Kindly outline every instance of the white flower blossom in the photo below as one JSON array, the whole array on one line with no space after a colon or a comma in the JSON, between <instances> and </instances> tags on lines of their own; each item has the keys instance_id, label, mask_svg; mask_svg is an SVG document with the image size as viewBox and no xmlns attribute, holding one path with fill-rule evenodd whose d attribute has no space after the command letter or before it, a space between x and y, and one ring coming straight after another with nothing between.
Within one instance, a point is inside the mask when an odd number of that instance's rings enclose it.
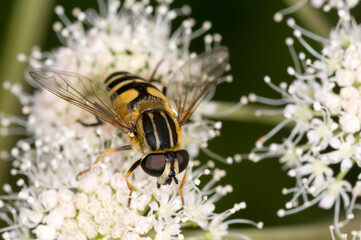
<instances>
[{"instance_id":1,"label":"white flower blossom","mask_svg":"<svg viewBox=\"0 0 361 240\"><path fill-rule=\"evenodd\" d=\"M0 218L9 226L1 229L3 239L42 239L46 240L93 239L184 239L183 226L195 224L217 240L229 234L228 225L235 223L248 223L261 228L263 224L241 219L226 220L229 216L246 207L243 202L222 213L215 213L215 202L233 190L230 185L220 186L219 181L226 173L216 167L212 161L202 167L197 160L190 161L188 174L182 189L185 201L183 207L177 188L173 185L157 189L155 179L139 170L134 173L130 180L134 188L131 204L128 209L129 191L124 175L138 156L132 151L113 154L105 157L78 181L76 177L78 173L90 166L104 149L125 145L129 140L118 130L106 124L98 127L84 127L76 121L93 122L95 117L45 91L37 91L33 96L24 92L19 84L12 85L5 81L3 86L17 96L23 105L22 109L27 118L11 116L2 112L0 116L4 135L15 134L23 134L27 137L19 141L9 154L2 153L2 157L12 159L13 167L10 174L20 176L17 184L20 190L16 193L8 183L4 185L5 196L0 196ZM170 1L159 1L159 5L155 8L146 1L126 0L122 2L116 0L100 1L100 13L92 9L85 11L75 8L72 12L76 20L72 23L61 6L56 6L55 11L61 20L52 25L63 46L46 53L35 47L30 57L19 56L19 59L28 59L30 67L47 67L79 73L97 81L103 81L106 76L117 70L126 70L146 77L150 75L159 61L163 60L155 77L163 77L165 82L178 67L195 55L189 52L190 41L206 32L212 25L206 21L200 29L194 30L194 19L185 19L180 27L171 32L171 23L173 19L190 13L190 9L187 5L179 9L170 9ZM206 149L208 140L218 136L221 127L221 123L203 119L200 114L195 113L193 121L186 126L183 133L186 148L190 150L191 159L195 158L201 148ZM206 50L220 44L220 34L205 36ZM209 182L199 186L204 175L213 176ZM225 76L220 81L228 81L230 76ZM33 84L32 79L28 77L29 84ZM232 157L226 162L233 162Z\"/></svg>"},{"instance_id":2,"label":"white flower blossom","mask_svg":"<svg viewBox=\"0 0 361 240\"><path fill-rule=\"evenodd\" d=\"M310 56L303 52L297 53L294 47L294 40L290 38L286 39L286 43L290 50L294 65L286 70L293 80L290 84L282 83L278 86L272 83L270 77L265 77L265 83L283 95L281 99L269 99L250 94L249 101L282 106L284 120L256 142L256 146L249 155L250 160L255 161L272 157L278 157L289 176L295 178L296 184L295 188L284 189L282 193L292 195L291 199L285 204L285 208L278 211L280 217L296 213L316 204L321 208L328 209L333 208L335 212L334 225L330 227L333 239L336 239L334 232L341 239L347 239L340 229L353 219L354 212L360 209L360 183L354 181L353 171L359 172L361 159L360 151L361 109L360 73L361 67L361 28L350 14L350 10L357 5L358 1L336 0L320 0L314 1L300 0L295 5L281 11L275 15L276 20L281 20L282 16L295 11L304 4L308 2L327 11L333 8L337 9L339 16L339 21L337 25L330 33L329 38L323 38L307 31L296 24L293 18L287 19L287 25L293 29L295 38L301 43ZM271 138L288 124L293 127L290 133L281 143L271 143ZM321 44L322 48L319 52L312 48L304 38L310 38ZM355 229L351 234L354 239L361 239L361 229ZM348 212L345 220L340 219L341 207ZM264 111L260 110L257 114L280 113L278 108L274 113L270 110Z\"/></svg>"}]
</instances>

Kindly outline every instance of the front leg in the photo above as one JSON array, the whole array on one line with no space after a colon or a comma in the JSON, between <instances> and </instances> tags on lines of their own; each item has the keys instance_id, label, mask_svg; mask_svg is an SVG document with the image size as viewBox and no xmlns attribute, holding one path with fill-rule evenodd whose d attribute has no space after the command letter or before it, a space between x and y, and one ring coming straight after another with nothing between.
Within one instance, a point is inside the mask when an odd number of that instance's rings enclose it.
<instances>
[{"instance_id":1,"label":"front leg","mask_svg":"<svg viewBox=\"0 0 361 240\"><path fill-rule=\"evenodd\" d=\"M165 83L160 79L155 79L155 75L157 71L161 64L164 60L162 60L164 59L160 60L153 71L148 78L148 81L151 82L157 82L161 84L162 88L162 93L166 96L167 91L167 87Z\"/></svg>"},{"instance_id":2,"label":"front leg","mask_svg":"<svg viewBox=\"0 0 361 240\"><path fill-rule=\"evenodd\" d=\"M155 81L154 77L155 77L157 71L163 61L163 59L159 61L155 67L153 71L148 78L149 83L150 82Z\"/></svg>"},{"instance_id":3,"label":"front leg","mask_svg":"<svg viewBox=\"0 0 361 240\"><path fill-rule=\"evenodd\" d=\"M129 182L128 179L132 173L140 164L142 160L143 159L140 159L136 161L130 168L127 172L125 177L128 188L130 190L128 202L128 208L130 207L131 201L131 196L133 191L133 187L132 186Z\"/></svg>"},{"instance_id":4,"label":"front leg","mask_svg":"<svg viewBox=\"0 0 361 240\"><path fill-rule=\"evenodd\" d=\"M103 124L103 123L99 117L97 116L96 115L97 122L93 123L86 123L78 119L77 122L81 124L82 126L86 127L90 127L99 126Z\"/></svg>"},{"instance_id":5,"label":"front leg","mask_svg":"<svg viewBox=\"0 0 361 240\"><path fill-rule=\"evenodd\" d=\"M182 204L182 208L184 205L184 200L182 192L182 188L184 184L187 174L188 168L186 168L186 169L183 176L182 180L178 188L179 193L181 200Z\"/></svg>"},{"instance_id":6,"label":"front leg","mask_svg":"<svg viewBox=\"0 0 361 240\"><path fill-rule=\"evenodd\" d=\"M107 149L103 151L92 165L88 168L84 170L78 174L77 173L76 179L79 180L82 175L90 171L92 167L100 161L103 156L114 153L120 151L128 150L132 149L130 145L126 145L121 147L111 149Z\"/></svg>"}]
</instances>

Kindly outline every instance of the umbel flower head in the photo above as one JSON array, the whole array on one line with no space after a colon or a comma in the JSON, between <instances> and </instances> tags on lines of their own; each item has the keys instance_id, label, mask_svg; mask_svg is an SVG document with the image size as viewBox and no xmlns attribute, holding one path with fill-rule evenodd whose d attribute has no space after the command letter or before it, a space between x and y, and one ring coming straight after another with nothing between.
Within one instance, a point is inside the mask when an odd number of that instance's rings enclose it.
<instances>
[{"instance_id":1,"label":"umbel flower head","mask_svg":"<svg viewBox=\"0 0 361 240\"><path fill-rule=\"evenodd\" d=\"M133 151L129 151L106 156L77 182L76 177L78 173L90 166L104 149L127 145L128 139L119 130L106 124L98 127L84 127L76 121L91 122L95 120L94 116L44 91L38 91L33 95L26 94L18 84L12 85L5 81L4 86L15 94L23 105L23 113L29 117L23 118L1 113L2 135L23 134L28 137L19 141L9 154L3 152L2 157L13 159L12 175L19 175L17 185L21 190L16 191L7 183L3 187L7 195L0 197L1 219L9 225L1 230L3 239L39 239L43 240L62 239L182 239L184 227L197 226L205 231L214 240L230 234L227 225L235 223L249 223L261 228L263 224L241 219L226 220L229 216L245 207L245 202L237 203L225 212L215 213L215 202L233 190L231 185L222 186L217 184L227 173L215 167L213 160L202 166L194 159L197 155L200 147L206 147L207 141L219 134L221 123L202 119L200 114L195 113L192 123L187 124L183 132L185 147L190 153L191 159L187 177L183 187L184 207L174 184L157 189L155 179L141 171L136 171L130 179L134 188L131 205L128 209L129 190L125 180L125 173L138 157ZM189 14L191 9L187 6L177 9L170 10L169 5L171 1L160 1L155 9L145 1L123 1L111 0L106 2L99 1L100 12L90 9L84 12L77 8L72 11L77 20L73 23L66 17L61 6L54 8L62 22L56 22L53 27L63 45L49 52L42 52L35 47L30 57L19 55L20 60L28 61L31 67L45 67L79 73L97 81L103 81L106 76L115 71L124 70L146 77L151 75L158 62L164 60L156 73L166 81L175 69L194 56L188 50L191 40L201 35L210 28L211 24L206 21L199 30L192 29L195 23L192 19L186 20L171 34L171 22L176 17ZM206 51L218 45L221 39L219 34L205 36ZM201 180L205 178L210 180L202 185ZM29 84L33 84L32 80L28 77Z\"/></svg>"},{"instance_id":2,"label":"umbel flower head","mask_svg":"<svg viewBox=\"0 0 361 240\"><path fill-rule=\"evenodd\" d=\"M250 100L283 107L273 111L259 111L258 114L275 113L282 113L285 119L266 135L258 140L255 147L250 155L251 160L256 161L271 157L278 157L288 172L288 176L295 178L296 184L294 188L284 189L282 193L292 195L290 201L285 204L285 208L278 211L280 217L298 212L316 204L322 209L335 209L334 225L330 227L333 239L335 233L342 239L346 239L348 235L342 233L341 228L351 221L356 221L356 211L360 209L361 193L361 176L360 172L361 162L361 144L360 140L361 120L361 26L357 24L349 11L358 1L318 1L321 5L325 2L330 6L337 8L340 18L336 27L331 31L328 39L315 35L295 24L294 19L288 19L287 24L294 29L294 34L297 39L311 55L309 59L304 52L297 53L293 46L294 42L292 38L285 39L294 61L294 67L289 67L287 70L292 79L290 85L284 82L277 86L272 83L270 77L265 76L265 82L283 96L280 100L262 98L252 94ZM271 137L287 125L292 127L290 134L280 143L271 142ZM308 37L322 45L322 49L319 53L308 44L304 37ZM361 228L351 231L352 239L361 239ZM345 212L345 219L340 219L342 208ZM299 4L307 1L299 1Z\"/></svg>"}]
</instances>

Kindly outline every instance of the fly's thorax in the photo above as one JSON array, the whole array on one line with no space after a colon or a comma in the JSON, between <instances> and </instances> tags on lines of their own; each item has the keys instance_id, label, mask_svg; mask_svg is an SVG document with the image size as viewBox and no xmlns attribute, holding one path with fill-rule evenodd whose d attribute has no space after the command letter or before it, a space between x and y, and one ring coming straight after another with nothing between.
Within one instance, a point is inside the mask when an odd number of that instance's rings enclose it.
<instances>
[{"instance_id":1,"label":"fly's thorax","mask_svg":"<svg viewBox=\"0 0 361 240\"><path fill-rule=\"evenodd\" d=\"M175 117L170 113L163 110L156 109L142 112L138 119L136 124L138 140L143 148L145 154L158 151L177 150L182 148L182 138L179 125Z\"/></svg>"}]
</instances>

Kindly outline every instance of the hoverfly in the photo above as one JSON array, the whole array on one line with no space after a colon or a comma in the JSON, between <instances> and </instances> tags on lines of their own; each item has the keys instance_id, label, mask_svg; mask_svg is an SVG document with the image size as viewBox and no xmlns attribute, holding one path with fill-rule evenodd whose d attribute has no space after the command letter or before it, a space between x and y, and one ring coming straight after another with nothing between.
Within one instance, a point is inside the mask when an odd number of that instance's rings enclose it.
<instances>
[{"instance_id":1,"label":"hoverfly","mask_svg":"<svg viewBox=\"0 0 361 240\"><path fill-rule=\"evenodd\" d=\"M157 178L158 189L161 185L171 184L172 180L178 185L177 174L186 171L178 187L181 200L184 205L182 189L186 176L189 159L188 151L184 150L181 130L197 107L209 91L213 87L224 72L228 63L229 54L226 47L218 46L189 60L177 70L168 84L161 92L153 83L158 65L149 79L144 79L139 76L124 71L111 73L103 83L95 81L77 73L55 70L47 68L37 68L30 70L30 74L35 81L44 88L61 98L88 111L96 116L100 125L101 119L120 129L129 135L130 145L104 150L93 164L97 163L105 155L125 150L131 150L142 153L143 157L134 162L126 174L125 179L130 192L128 206L130 206L131 196L133 188L128 179L132 173L139 165L149 175ZM91 167L78 174L79 176L89 171ZM87 124L93 127L97 124Z\"/></svg>"}]
</instances>

